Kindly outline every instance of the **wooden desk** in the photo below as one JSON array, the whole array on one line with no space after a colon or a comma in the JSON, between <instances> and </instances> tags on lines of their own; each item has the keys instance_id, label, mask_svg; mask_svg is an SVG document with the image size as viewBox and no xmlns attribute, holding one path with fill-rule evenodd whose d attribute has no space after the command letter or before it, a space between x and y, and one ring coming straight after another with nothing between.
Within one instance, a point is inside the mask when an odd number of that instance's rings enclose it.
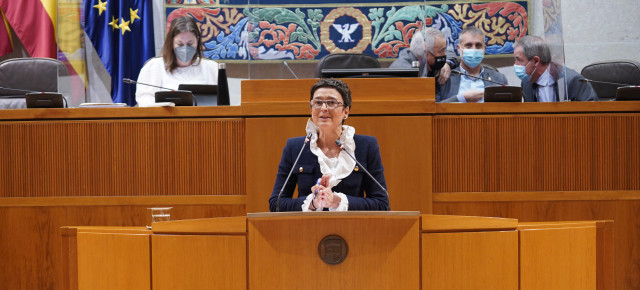
<instances>
[{"instance_id":1,"label":"wooden desk","mask_svg":"<svg viewBox=\"0 0 640 290\"><path fill-rule=\"evenodd\" d=\"M607 227L612 225L611 221L589 222L520 223L513 219L455 216L421 215L417 212L316 212L312 213L258 213L240 217L188 220L154 223L152 231L133 232L119 228L65 227L63 237L69 246L64 249L66 289L82 289L89 285L91 289L133 288L138 289L325 289L329 288L372 289L612 289L612 271L597 271L608 267L611 256L598 254L610 248L613 234ZM324 249L345 255L339 264L326 264L319 253ZM329 235L337 235L345 241L347 247L320 242ZM137 265L136 270L127 270L131 265ZM117 267L129 263L119 271Z\"/></svg>"},{"instance_id":2,"label":"wooden desk","mask_svg":"<svg viewBox=\"0 0 640 290\"><path fill-rule=\"evenodd\" d=\"M0 281L8 281L7 288L52 288L60 282L58 228L67 225L143 226L149 224L148 206L173 206L172 215L177 219L235 216L267 210L277 166L286 138L304 135L303 129L310 112L307 104L311 80L257 80L243 83L243 104L237 107L119 108L85 109L31 109L0 110L0 255L18 267L0 266ZM429 213L517 218L521 221L616 220L616 281L621 290L640 287L635 268L640 252L632 250L640 246L640 177L640 102L574 102L543 104L434 104L432 79L392 80L371 79L367 80L348 80L354 95L352 114L347 123L357 128L357 133L376 136L379 142L393 210L413 210Z\"/></svg>"}]
</instances>

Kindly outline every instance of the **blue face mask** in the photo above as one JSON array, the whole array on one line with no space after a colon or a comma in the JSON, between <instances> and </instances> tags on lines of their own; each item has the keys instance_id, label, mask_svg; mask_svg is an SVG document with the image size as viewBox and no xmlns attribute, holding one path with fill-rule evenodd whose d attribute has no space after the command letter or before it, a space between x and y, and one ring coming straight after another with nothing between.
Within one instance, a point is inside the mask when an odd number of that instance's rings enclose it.
<instances>
[{"instance_id":1,"label":"blue face mask","mask_svg":"<svg viewBox=\"0 0 640 290\"><path fill-rule=\"evenodd\" d=\"M515 63L513 67L516 75L519 79L523 80L528 77L529 77L526 72L526 66L519 65L515 65ZM527 66L529 63L528 61Z\"/></svg>"},{"instance_id":2,"label":"blue face mask","mask_svg":"<svg viewBox=\"0 0 640 290\"><path fill-rule=\"evenodd\" d=\"M463 49L462 52L462 59L466 65L467 65L472 68L474 68L478 66L482 62L484 55L484 51L480 49Z\"/></svg>"}]
</instances>

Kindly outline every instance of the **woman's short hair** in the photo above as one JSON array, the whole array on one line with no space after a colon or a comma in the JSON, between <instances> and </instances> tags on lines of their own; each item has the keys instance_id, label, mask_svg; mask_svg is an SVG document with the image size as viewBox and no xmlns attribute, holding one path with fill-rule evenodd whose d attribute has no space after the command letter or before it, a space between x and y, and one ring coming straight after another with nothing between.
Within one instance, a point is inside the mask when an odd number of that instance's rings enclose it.
<instances>
[{"instance_id":1,"label":"woman's short hair","mask_svg":"<svg viewBox=\"0 0 640 290\"><path fill-rule=\"evenodd\" d=\"M198 60L202 55L202 43L201 32L194 19L189 16L181 16L176 18L172 21L165 40L162 50L163 59L165 64L165 69L171 72L176 69L178 65L176 56L174 51L173 42L176 35L185 32L193 32L197 40L196 52L191 61L194 62Z\"/></svg>"},{"instance_id":2,"label":"woman's short hair","mask_svg":"<svg viewBox=\"0 0 640 290\"><path fill-rule=\"evenodd\" d=\"M332 78L324 78L319 80L312 86L310 94L310 101L312 100L315 92L320 88L333 88L339 92L343 100L345 107L351 108L351 103L352 101L351 96L351 92L347 84L340 80Z\"/></svg>"}]
</instances>

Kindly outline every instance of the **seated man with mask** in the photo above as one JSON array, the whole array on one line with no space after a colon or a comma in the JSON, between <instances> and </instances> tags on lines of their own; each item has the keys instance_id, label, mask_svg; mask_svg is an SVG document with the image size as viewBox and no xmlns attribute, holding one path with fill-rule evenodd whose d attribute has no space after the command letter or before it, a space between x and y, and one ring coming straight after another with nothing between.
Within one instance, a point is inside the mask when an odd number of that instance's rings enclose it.
<instances>
[{"instance_id":1,"label":"seated man with mask","mask_svg":"<svg viewBox=\"0 0 640 290\"><path fill-rule=\"evenodd\" d=\"M405 49L398 54L398 59L391 64L389 68L411 68L414 61L419 61L420 76L425 77L433 77L437 78L436 87L436 94L437 96L441 85L449 79L451 69L458 66L458 62L456 58L447 59L446 50L447 45L445 35L439 30L431 28L425 28L424 37L422 31L415 31L411 41L409 49Z\"/></svg>"},{"instance_id":2,"label":"seated man with mask","mask_svg":"<svg viewBox=\"0 0 640 290\"><path fill-rule=\"evenodd\" d=\"M485 35L483 31L476 27L471 26L465 28L461 31L459 41L457 45L458 52L462 58L461 66L455 70L475 77L453 74L448 82L443 85L441 89L441 94L442 100L435 100L445 102L484 102L484 91L485 87L499 85L490 81L507 84L506 77L500 72L490 69L485 69L481 64L485 51ZM490 80L485 81L481 79Z\"/></svg>"},{"instance_id":3,"label":"seated man with mask","mask_svg":"<svg viewBox=\"0 0 640 290\"><path fill-rule=\"evenodd\" d=\"M524 102L555 102L560 101L558 82L564 78L566 85L566 89L564 95L564 100L568 99L572 101L597 101L598 97L589 83L584 83L579 81L582 77L580 74L573 70L551 61L551 55L549 47L542 37L527 35L517 41L514 47L514 59L515 57L514 70L516 76L522 80L521 84L523 91Z\"/></svg>"}]
</instances>

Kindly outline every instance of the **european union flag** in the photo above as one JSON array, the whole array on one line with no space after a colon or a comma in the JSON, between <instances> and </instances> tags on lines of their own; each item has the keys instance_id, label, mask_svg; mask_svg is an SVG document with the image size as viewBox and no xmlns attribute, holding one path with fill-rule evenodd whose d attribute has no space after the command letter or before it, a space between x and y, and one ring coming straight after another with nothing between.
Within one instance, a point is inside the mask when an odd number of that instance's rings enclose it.
<instances>
[{"instance_id":1,"label":"european union flag","mask_svg":"<svg viewBox=\"0 0 640 290\"><path fill-rule=\"evenodd\" d=\"M137 79L140 70L148 58L155 57L152 9L152 0L84 0L85 20L84 29L91 40L106 69L111 74L111 94L114 102L126 103L131 106L135 105L135 86L122 83L123 78Z\"/></svg>"}]
</instances>

